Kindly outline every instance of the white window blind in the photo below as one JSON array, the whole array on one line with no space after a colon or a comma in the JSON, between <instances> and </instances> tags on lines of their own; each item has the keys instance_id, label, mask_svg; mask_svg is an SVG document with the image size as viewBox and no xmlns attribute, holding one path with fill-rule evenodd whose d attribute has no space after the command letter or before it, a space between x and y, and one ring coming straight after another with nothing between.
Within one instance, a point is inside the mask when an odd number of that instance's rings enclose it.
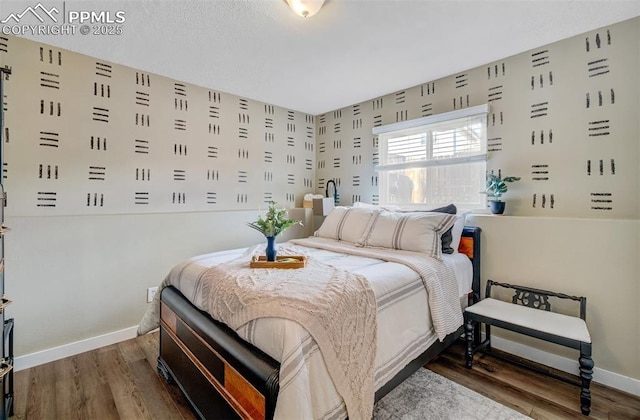
<instances>
[{"instance_id":1,"label":"white window blind","mask_svg":"<svg viewBox=\"0 0 640 420\"><path fill-rule=\"evenodd\" d=\"M374 128L373 133L378 136L379 164L376 168L379 174L380 203L411 204L429 204L436 205L454 203L463 208L484 208L485 197L481 193L485 180L487 152L486 129L486 115L488 111L488 104L404 122Z\"/></svg>"}]
</instances>

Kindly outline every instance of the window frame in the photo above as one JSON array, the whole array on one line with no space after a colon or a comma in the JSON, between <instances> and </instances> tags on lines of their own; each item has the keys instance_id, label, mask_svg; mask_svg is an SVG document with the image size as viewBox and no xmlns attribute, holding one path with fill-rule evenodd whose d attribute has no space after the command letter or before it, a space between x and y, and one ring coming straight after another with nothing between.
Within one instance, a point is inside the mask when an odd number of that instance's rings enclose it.
<instances>
[{"instance_id":1,"label":"window frame","mask_svg":"<svg viewBox=\"0 0 640 420\"><path fill-rule=\"evenodd\" d=\"M428 170L435 167L485 162L485 171L488 157L487 148L488 126L486 117L490 109L488 104L476 106L406 121L394 123L372 128L372 134L376 136L380 162L375 168L376 172L380 173L414 169L423 169ZM445 158L433 158L433 132L438 132L438 126L443 126L456 120L475 117L483 117L480 149L479 153L473 153L466 156L457 156ZM417 138L422 131L426 134L427 143L425 147L425 159L417 159L406 162L392 163L385 163L384 158L389 146L384 139L393 138L394 133L399 137L412 137ZM382 197L388 195L381 191L378 196ZM419 203L399 203L400 204L415 205ZM482 206L483 202L479 201L478 205ZM457 129L452 126L452 130Z\"/></svg>"}]
</instances>

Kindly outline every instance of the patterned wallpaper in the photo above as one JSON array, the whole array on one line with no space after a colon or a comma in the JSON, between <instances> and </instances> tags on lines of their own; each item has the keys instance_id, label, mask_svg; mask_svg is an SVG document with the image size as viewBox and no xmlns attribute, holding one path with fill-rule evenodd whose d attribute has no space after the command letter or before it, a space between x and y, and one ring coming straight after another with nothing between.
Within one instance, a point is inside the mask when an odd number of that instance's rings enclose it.
<instances>
[{"instance_id":1,"label":"patterned wallpaper","mask_svg":"<svg viewBox=\"0 0 640 420\"><path fill-rule=\"evenodd\" d=\"M0 36L0 65L12 66L12 74L5 84L6 136L6 162L4 170L9 195L8 212L12 215L26 216L201 211L263 208L271 199L286 207L301 207L303 194L314 189L315 117L229 94L207 89L12 36Z\"/></svg>"},{"instance_id":2,"label":"patterned wallpaper","mask_svg":"<svg viewBox=\"0 0 640 420\"><path fill-rule=\"evenodd\" d=\"M204 88L12 36L0 36L0 65L9 65L14 69L5 91L4 106L6 111L5 148L7 159L4 172L10 194L8 214L25 216L230 210L260 208L271 199L288 207L301 207L302 196L309 191L324 192L326 180L335 179L340 193L340 204L348 205L355 201L378 202L377 145L371 131L373 127L487 103L492 107L488 119L489 170L522 177L504 197L513 215L638 219L640 213L639 90L640 18L635 18L401 91L316 116L306 114Z\"/></svg>"},{"instance_id":3,"label":"patterned wallpaper","mask_svg":"<svg viewBox=\"0 0 640 420\"><path fill-rule=\"evenodd\" d=\"M317 116L317 170L318 188L322 190L327 179L334 179L339 186L341 204L346 205L358 201L378 203L378 180L374 167L378 162L377 145L372 133L373 127L488 103L491 109L488 118L488 170L521 177L521 181L511 185L505 199L512 215L637 219L640 215L639 86L640 17L548 45L457 74Z\"/></svg>"}]
</instances>

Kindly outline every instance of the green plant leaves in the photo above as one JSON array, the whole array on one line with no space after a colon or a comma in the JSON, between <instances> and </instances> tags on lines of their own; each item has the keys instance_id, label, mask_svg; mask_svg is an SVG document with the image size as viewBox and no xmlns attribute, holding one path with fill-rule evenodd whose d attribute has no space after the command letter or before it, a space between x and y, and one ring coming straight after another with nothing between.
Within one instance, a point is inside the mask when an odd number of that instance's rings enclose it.
<instances>
[{"instance_id":1,"label":"green plant leaves","mask_svg":"<svg viewBox=\"0 0 640 420\"><path fill-rule=\"evenodd\" d=\"M492 173L488 173L485 187L485 194L496 199L496 201L499 201L501 196L508 191L508 187L506 183L518 181L522 178L513 176L509 176L502 178L497 175Z\"/></svg>"},{"instance_id":2,"label":"green plant leaves","mask_svg":"<svg viewBox=\"0 0 640 420\"><path fill-rule=\"evenodd\" d=\"M276 209L276 203L272 201L269 203L269 207L265 217L259 216L255 222L248 222L247 225L252 228L260 232L267 237L273 237L278 235L291 226L298 224L302 225L301 221L290 219L288 219L286 209Z\"/></svg>"}]
</instances>

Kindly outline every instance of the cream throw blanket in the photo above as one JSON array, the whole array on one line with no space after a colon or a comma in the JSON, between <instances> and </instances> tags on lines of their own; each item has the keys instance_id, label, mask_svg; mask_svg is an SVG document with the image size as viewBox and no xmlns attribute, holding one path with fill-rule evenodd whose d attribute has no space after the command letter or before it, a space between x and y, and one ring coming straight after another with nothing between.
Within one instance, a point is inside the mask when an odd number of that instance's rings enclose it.
<instances>
[{"instance_id":1,"label":"cream throw blanket","mask_svg":"<svg viewBox=\"0 0 640 420\"><path fill-rule=\"evenodd\" d=\"M371 419L374 402L374 372L376 357L376 320L377 308L375 295L368 282L364 277L309 259L304 269L251 269L248 263L252 254L257 252L257 248L252 248L240 258L208 269L203 276L204 302L208 302L207 312L214 318L236 329L252 320L263 317L275 317L284 318L297 322L305 328L318 344L330 375L338 392L344 400L350 419ZM295 254L295 249L280 246L279 254Z\"/></svg>"}]
</instances>

